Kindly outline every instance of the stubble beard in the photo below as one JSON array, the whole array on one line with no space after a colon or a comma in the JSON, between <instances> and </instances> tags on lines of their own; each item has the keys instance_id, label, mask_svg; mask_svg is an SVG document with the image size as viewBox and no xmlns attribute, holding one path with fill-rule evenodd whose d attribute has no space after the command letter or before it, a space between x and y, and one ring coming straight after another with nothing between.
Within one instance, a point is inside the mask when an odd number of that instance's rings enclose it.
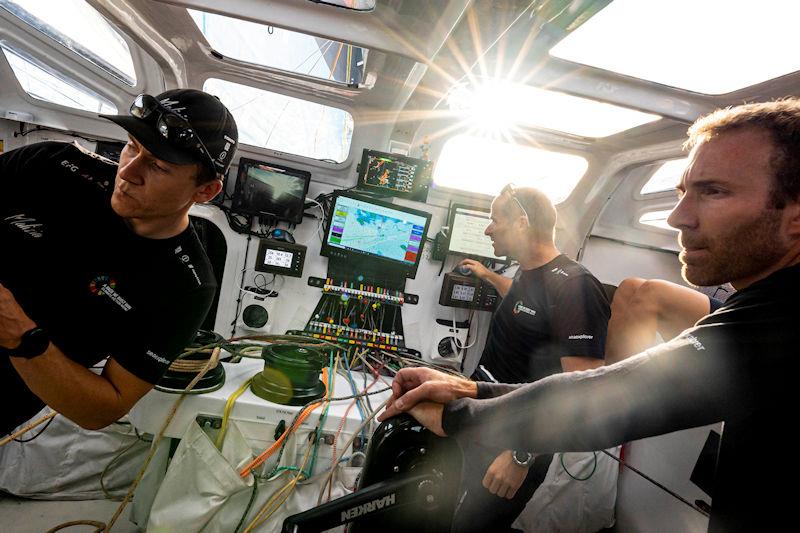
<instances>
[{"instance_id":1,"label":"stubble beard","mask_svg":"<svg viewBox=\"0 0 800 533\"><path fill-rule=\"evenodd\" d=\"M788 251L788 246L780 240L781 210L766 208L756 219L737 226L724 234L708 241L710 253L708 259L699 264L690 265L686 263L682 253L680 258L682 265L682 277L689 283L696 286L714 286L750 277L765 271L776 264Z\"/></svg>"}]
</instances>

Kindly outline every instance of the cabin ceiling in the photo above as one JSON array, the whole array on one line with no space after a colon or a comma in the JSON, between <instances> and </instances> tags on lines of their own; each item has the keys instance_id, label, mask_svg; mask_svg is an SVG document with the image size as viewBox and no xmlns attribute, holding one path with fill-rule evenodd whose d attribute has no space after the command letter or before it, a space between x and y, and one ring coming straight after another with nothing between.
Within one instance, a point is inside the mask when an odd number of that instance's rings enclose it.
<instances>
[{"instance_id":1,"label":"cabin ceiling","mask_svg":"<svg viewBox=\"0 0 800 533\"><path fill-rule=\"evenodd\" d=\"M475 85L493 77L589 98L663 116L662 120L599 139L573 139L576 143L610 151L635 147L671 135L704 113L721 106L784 96L793 92L800 79L796 73L765 83L722 95L703 95L561 60L547 54L552 46L612 1L599 0L377 0L375 11L363 13L308 1L290 0L233 0L222 3L215 0L89 0L95 6L124 29L165 68L168 85L198 85L209 74L267 86L271 90L298 93L376 115L380 121L405 123L404 129L413 131L422 123L442 116L449 121L445 99L456 84ZM341 41L368 48L368 81L360 87L349 87L214 56L210 47L187 13L186 8L221 14Z\"/></svg>"},{"instance_id":2,"label":"cabin ceiling","mask_svg":"<svg viewBox=\"0 0 800 533\"><path fill-rule=\"evenodd\" d=\"M201 86L207 77L217 77L327 103L356 112L363 121L399 125L407 132L417 131L423 124L441 121L445 129L459 120L448 110L447 97L456 86L477 87L486 80L499 79L587 98L661 116L661 120L596 139L529 128L531 134L553 136L584 150L618 152L672 139L697 117L718 107L749 101L761 101L798 93L800 76L797 72L726 94L710 95L687 91L552 57L549 49L613 2L609 0L379 0L373 12L358 12L306 0L87 0L159 64L166 86ZM357 85L348 85L233 60L214 51L185 9L189 8L238 18L369 48L364 81ZM157 82L150 80L143 88L148 90Z\"/></svg>"}]
</instances>

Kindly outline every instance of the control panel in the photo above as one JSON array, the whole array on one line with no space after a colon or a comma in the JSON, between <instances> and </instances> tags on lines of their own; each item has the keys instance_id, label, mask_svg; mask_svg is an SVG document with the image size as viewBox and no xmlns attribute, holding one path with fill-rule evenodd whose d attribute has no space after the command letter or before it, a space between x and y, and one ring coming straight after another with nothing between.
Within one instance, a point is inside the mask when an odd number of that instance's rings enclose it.
<instances>
[{"instance_id":1,"label":"control panel","mask_svg":"<svg viewBox=\"0 0 800 533\"><path fill-rule=\"evenodd\" d=\"M256 258L255 271L264 272L284 275L292 277L302 277L304 263L307 247L303 245L269 239L261 239Z\"/></svg>"},{"instance_id":2,"label":"control panel","mask_svg":"<svg viewBox=\"0 0 800 533\"><path fill-rule=\"evenodd\" d=\"M445 274L439 298L439 304L443 306L475 309L486 311L491 311L495 309L500 299L499 295L495 288L476 277L451 272Z\"/></svg>"}]
</instances>

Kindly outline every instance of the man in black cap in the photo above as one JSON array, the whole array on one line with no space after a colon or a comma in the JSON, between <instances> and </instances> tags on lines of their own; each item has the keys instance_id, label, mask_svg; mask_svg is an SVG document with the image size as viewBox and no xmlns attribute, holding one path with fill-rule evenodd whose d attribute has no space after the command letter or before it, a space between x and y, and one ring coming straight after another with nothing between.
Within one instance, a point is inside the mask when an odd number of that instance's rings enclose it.
<instances>
[{"instance_id":1,"label":"man in black cap","mask_svg":"<svg viewBox=\"0 0 800 533\"><path fill-rule=\"evenodd\" d=\"M217 98L198 90L180 89L154 96L138 95L126 116L102 116L122 126L130 134L117 165L74 144L46 142L29 145L0 156L0 243L3 259L0 263L0 402L5 406L0 417L0 434L6 434L47 405L87 429L102 428L120 418L147 392L193 337L212 303L216 285L210 264L189 221L188 211L194 202L207 202L219 193L237 146L237 127L231 114ZM109 357L100 375L86 369Z\"/></svg>"}]
</instances>

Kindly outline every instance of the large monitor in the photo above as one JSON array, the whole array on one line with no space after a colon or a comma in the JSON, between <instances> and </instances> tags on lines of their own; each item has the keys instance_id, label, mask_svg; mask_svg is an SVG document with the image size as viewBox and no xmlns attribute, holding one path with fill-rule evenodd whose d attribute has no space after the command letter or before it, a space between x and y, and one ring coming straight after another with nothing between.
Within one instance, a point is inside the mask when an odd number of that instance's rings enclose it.
<instances>
[{"instance_id":1,"label":"large monitor","mask_svg":"<svg viewBox=\"0 0 800 533\"><path fill-rule=\"evenodd\" d=\"M431 217L430 213L379 201L350 192L336 193L326 224L326 237L321 249L321 254L330 258L345 260L354 272L362 270L400 271L407 277L414 277L419 264Z\"/></svg>"},{"instance_id":2,"label":"large monitor","mask_svg":"<svg viewBox=\"0 0 800 533\"><path fill-rule=\"evenodd\" d=\"M458 254L481 260L488 259L500 262L506 262L508 258L496 256L491 239L484 233L491 220L489 210L460 204L453 204L450 211L449 225L448 253Z\"/></svg>"},{"instance_id":3,"label":"large monitor","mask_svg":"<svg viewBox=\"0 0 800 533\"><path fill-rule=\"evenodd\" d=\"M239 161L238 174L231 209L240 213L272 217L277 221L284 221L296 224L302 222L305 200L311 177L310 173L276 164L244 158Z\"/></svg>"},{"instance_id":4,"label":"large monitor","mask_svg":"<svg viewBox=\"0 0 800 533\"><path fill-rule=\"evenodd\" d=\"M431 162L426 160L413 158L401 155L364 149L358 175L357 188L386 196L393 196L422 202L426 201L431 181Z\"/></svg>"}]
</instances>

